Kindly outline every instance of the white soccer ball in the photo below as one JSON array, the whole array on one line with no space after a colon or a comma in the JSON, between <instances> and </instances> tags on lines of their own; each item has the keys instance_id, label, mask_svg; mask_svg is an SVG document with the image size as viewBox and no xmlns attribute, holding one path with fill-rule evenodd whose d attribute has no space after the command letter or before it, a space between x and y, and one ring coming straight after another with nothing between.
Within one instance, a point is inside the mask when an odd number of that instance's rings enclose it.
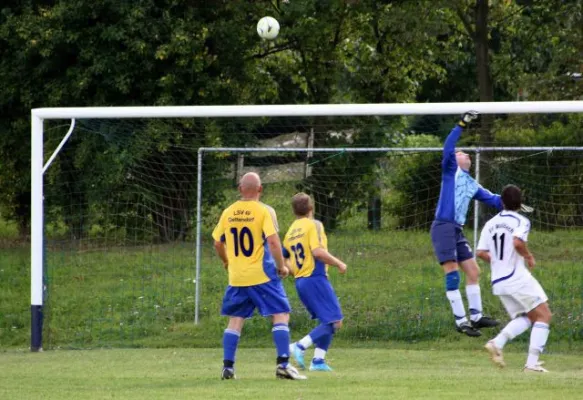
<instances>
[{"instance_id":1,"label":"white soccer ball","mask_svg":"<svg viewBox=\"0 0 583 400\"><path fill-rule=\"evenodd\" d=\"M257 25L257 32L260 37L264 39L271 40L275 39L278 35L280 28L278 21L274 17L267 16L260 19Z\"/></svg>"}]
</instances>

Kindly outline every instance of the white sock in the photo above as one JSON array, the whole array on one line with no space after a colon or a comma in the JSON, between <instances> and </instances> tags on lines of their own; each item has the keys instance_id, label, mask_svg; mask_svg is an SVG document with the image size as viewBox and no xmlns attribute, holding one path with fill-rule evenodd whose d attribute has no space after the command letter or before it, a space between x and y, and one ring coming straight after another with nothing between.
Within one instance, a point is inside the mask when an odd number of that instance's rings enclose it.
<instances>
[{"instance_id":1,"label":"white sock","mask_svg":"<svg viewBox=\"0 0 583 400\"><path fill-rule=\"evenodd\" d=\"M320 359L324 360L326 356L327 351L320 348L316 347L314 351L314 355L313 358L316 359Z\"/></svg>"},{"instance_id":2,"label":"white sock","mask_svg":"<svg viewBox=\"0 0 583 400\"><path fill-rule=\"evenodd\" d=\"M303 348L304 350L307 349L312 346L313 342L311 337L309 336L311 335L307 335L299 341L298 344L302 346L300 348L304 347Z\"/></svg>"},{"instance_id":3,"label":"white sock","mask_svg":"<svg viewBox=\"0 0 583 400\"><path fill-rule=\"evenodd\" d=\"M470 314L470 319L473 321L478 321L482 316L482 306L480 286L477 284L473 284L471 285L466 285L466 294L468 301L469 308Z\"/></svg>"},{"instance_id":4,"label":"white sock","mask_svg":"<svg viewBox=\"0 0 583 400\"><path fill-rule=\"evenodd\" d=\"M543 351L545 345L547 341L549 334L549 326L547 323L539 322L535 322L532 329L531 333L529 350L526 365L529 367L534 367L537 363L540 355Z\"/></svg>"},{"instance_id":5,"label":"white sock","mask_svg":"<svg viewBox=\"0 0 583 400\"><path fill-rule=\"evenodd\" d=\"M448 292L447 290L446 295L449 300L451 305L452 311L456 320L456 324L459 326L462 323L467 321L465 310L461 294L459 290L453 290Z\"/></svg>"},{"instance_id":6,"label":"white sock","mask_svg":"<svg viewBox=\"0 0 583 400\"><path fill-rule=\"evenodd\" d=\"M526 316L522 316L516 318L508 323L504 328L493 340L496 346L501 349L504 347L507 342L513 339L517 336L523 333L530 328L531 324L530 320Z\"/></svg>"}]
</instances>

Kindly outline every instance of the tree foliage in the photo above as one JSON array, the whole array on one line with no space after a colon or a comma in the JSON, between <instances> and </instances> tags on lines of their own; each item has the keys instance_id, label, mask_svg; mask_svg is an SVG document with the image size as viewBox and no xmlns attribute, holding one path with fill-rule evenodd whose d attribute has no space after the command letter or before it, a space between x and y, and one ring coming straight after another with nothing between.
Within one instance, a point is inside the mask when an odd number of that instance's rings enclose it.
<instances>
[{"instance_id":1,"label":"tree foliage","mask_svg":"<svg viewBox=\"0 0 583 400\"><path fill-rule=\"evenodd\" d=\"M34 1L5 0L0 7L0 147L0 210L4 217L17 221L24 235L30 220L30 149L29 109L39 107L150 105L356 103L481 100L489 89L494 100L513 100L519 97L535 100L580 99L583 88L572 73L580 73L583 47L583 2L479 0L436 1L344 0L238 1L142 0L129 2L112 0ZM136 171L138 160L162 166L153 176L181 173L167 170L169 158L185 156L177 151L202 145L251 145L269 128L269 121L259 120L244 122L214 120L193 125L192 121L174 121L170 131L148 121L137 133L145 140L130 139L121 146L102 133L109 128L107 123L96 129L99 134L74 137L49 171L46 179L57 183L60 174L69 174L67 191L53 193L61 205L48 214L57 220L67 202L99 204L105 216L108 202L88 186L122 190L129 205L134 195L145 195L144 188L124 181L129 171ZM373 159L358 160L360 171L354 170L355 160L338 157L315 165L313 175L306 184L322 194L320 215L331 228L344 208L353 206L336 197L353 189L372 194L376 191L372 177L377 161ZM187 183L173 183L151 195L160 197L163 209L153 213L161 240L174 240L188 234L193 205L189 202L196 184L191 177ZM349 139L328 134L336 121L323 118L302 120L304 126L320 127L315 139L315 146L384 145L388 143L381 123L358 129ZM275 15L283 29L275 42L260 41L255 32L255 22L264 15ZM322 179L327 168L349 177L359 175L358 184ZM84 221L67 221L67 216L60 215L76 237ZM65 200L65 193L96 197ZM443 126L443 120L434 119L435 126ZM209 195L218 202L220 192ZM128 214L146 211L127 209ZM489 71L482 70L486 61Z\"/></svg>"}]
</instances>

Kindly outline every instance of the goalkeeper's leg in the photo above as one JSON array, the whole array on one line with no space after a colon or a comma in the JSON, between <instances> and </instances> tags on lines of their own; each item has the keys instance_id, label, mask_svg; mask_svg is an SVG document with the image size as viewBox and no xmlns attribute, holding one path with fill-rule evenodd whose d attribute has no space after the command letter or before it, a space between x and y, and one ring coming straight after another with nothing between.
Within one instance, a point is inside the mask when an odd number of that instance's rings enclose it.
<instances>
[{"instance_id":1,"label":"goalkeeper's leg","mask_svg":"<svg viewBox=\"0 0 583 400\"><path fill-rule=\"evenodd\" d=\"M446 295L451 307L455 320L456 327L459 332L464 333L469 336L481 336L480 330L474 328L467 320L465 308L461 294L459 290L460 280L459 266L457 262L458 258L457 243L458 228L452 222L434 221L430 231L432 243L436 257L443 269L445 276Z\"/></svg>"},{"instance_id":2,"label":"goalkeeper's leg","mask_svg":"<svg viewBox=\"0 0 583 400\"><path fill-rule=\"evenodd\" d=\"M481 292L479 284L479 275L480 271L475 258L468 241L464 236L460 229L457 233L456 241L457 260L461 268L464 272L466 276L466 293L469 307L471 324L473 328L477 329L494 327L499 325L499 321L482 314L482 307Z\"/></svg>"}]
</instances>

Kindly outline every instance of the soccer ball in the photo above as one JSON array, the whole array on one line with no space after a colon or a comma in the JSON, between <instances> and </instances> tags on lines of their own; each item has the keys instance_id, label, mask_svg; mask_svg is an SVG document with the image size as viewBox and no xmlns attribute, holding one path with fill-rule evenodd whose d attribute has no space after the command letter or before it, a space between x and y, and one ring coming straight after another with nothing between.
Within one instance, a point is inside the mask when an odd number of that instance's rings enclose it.
<instances>
[{"instance_id":1,"label":"soccer ball","mask_svg":"<svg viewBox=\"0 0 583 400\"><path fill-rule=\"evenodd\" d=\"M275 39L278 35L280 28L278 21L274 17L267 16L260 19L257 25L257 32L260 37L264 39L271 40Z\"/></svg>"}]
</instances>

